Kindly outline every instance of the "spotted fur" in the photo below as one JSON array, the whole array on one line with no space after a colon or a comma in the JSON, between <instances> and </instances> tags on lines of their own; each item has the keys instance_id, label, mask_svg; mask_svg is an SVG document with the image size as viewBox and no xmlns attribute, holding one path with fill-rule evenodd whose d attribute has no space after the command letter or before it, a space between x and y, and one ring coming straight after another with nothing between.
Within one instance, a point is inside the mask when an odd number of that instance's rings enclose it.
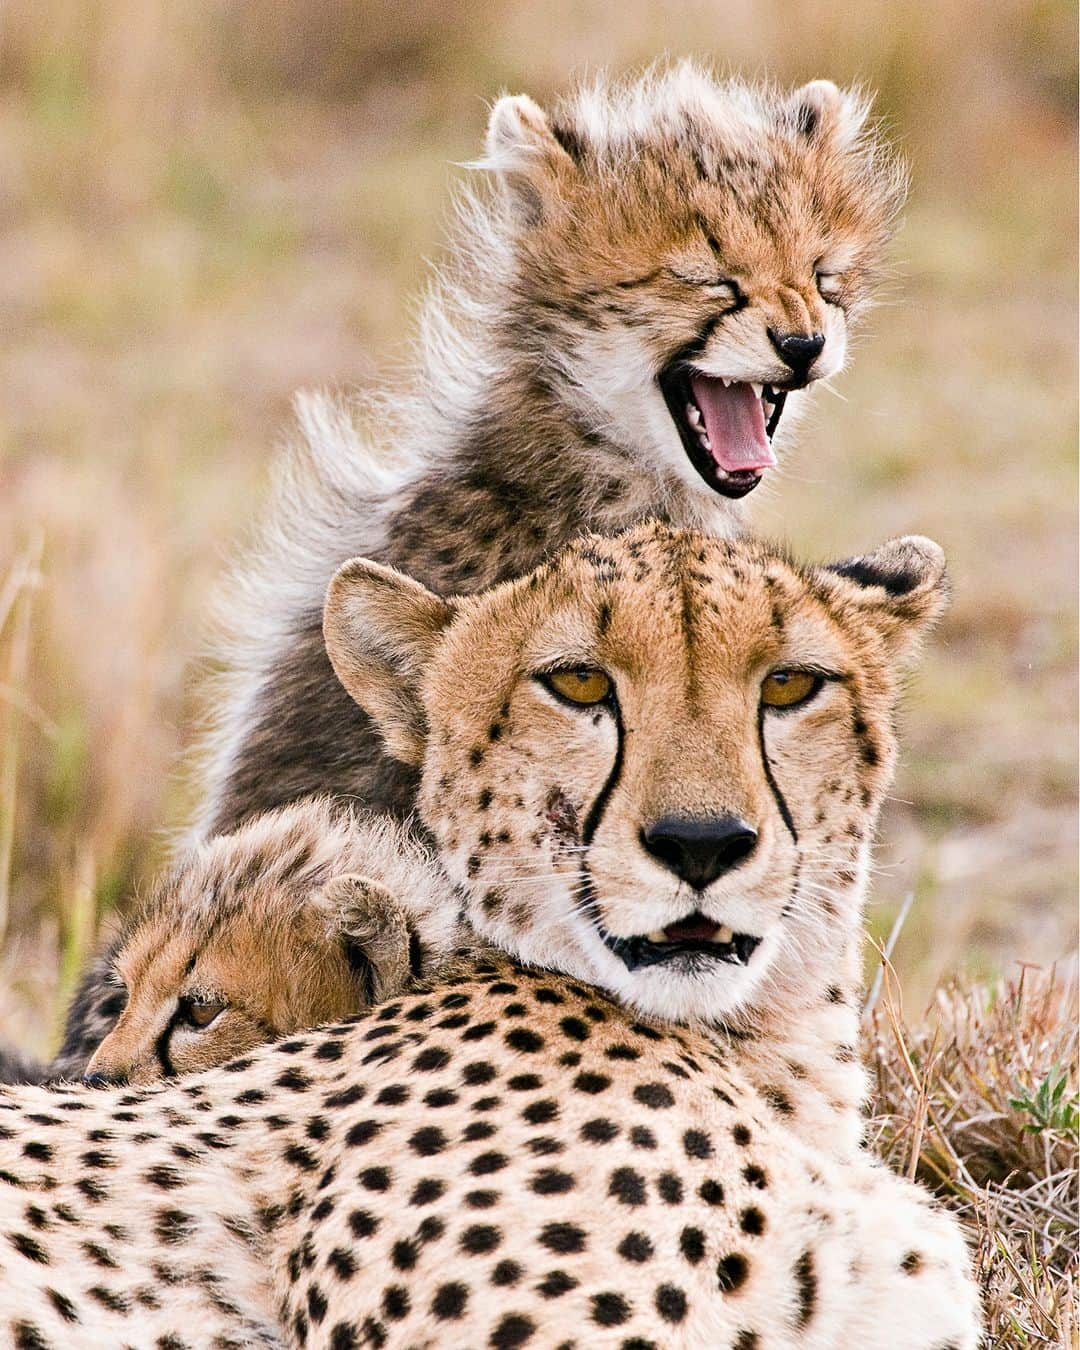
<instances>
[{"instance_id":1,"label":"spotted fur","mask_svg":"<svg viewBox=\"0 0 1080 1350\"><path fill-rule=\"evenodd\" d=\"M942 555L928 540L905 539L837 568L799 568L774 550L648 525L617 539L586 538L527 579L451 603L379 564L355 562L338 574L327 604L327 633L336 668L397 754L418 765L421 809L478 930L516 955L480 953L470 968L352 1019L287 1039L193 1078L118 1090L12 1088L0 1094L0 1325L14 1345L303 1346L616 1346L623 1350L752 1350L757 1347L965 1350L978 1344L977 1303L960 1228L919 1189L870 1161L859 1148L856 978L866 845L893 758L892 710L900 671L942 602ZM656 812L741 811L757 828L759 853L691 896L648 858L637 834ZM676 964L662 979L614 970L596 925L631 934L692 910L763 935L745 970L718 960ZM763 727L759 688L768 672L797 664L831 673L815 697ZM614 686L608 707L564 706L541 681L554 663L604 667ZM293 877L302 812L327 808L298 807L292 841L267 868ZM656 1021L657 1010L686 1018L683 1029ZM253 826L273 848L273 817ZM593 914L578 907L584 874Z\"/></svg>"},{"instance_id":2,"label":"spotted fur","mask_svg":"<svg viewBox=\"0 0 1080 1350\"><path fill-rule=\"evenodd\" d=\"M284 1041L190 1080L132 1090L10 1088L0 1093L0 1339L18 1347L278 1347L609 1346L627 1350L744 1350L776 1346L829 1350L846 1344L892 1350L968 1350L978 1342L976 1301L960 1229L921 1189L858 1157L841 1164L805 1142L740 1069L746 1046L700 1030L663 1030L573 980L502 962L480 963L474 972L346 1022Z\"/></svg>"}]
</instances>

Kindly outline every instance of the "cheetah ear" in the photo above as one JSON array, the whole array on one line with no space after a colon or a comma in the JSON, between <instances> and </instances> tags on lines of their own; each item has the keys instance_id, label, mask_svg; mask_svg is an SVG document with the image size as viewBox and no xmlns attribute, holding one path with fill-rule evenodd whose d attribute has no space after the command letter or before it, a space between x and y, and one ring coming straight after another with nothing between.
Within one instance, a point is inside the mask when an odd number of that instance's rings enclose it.
<instances>
[{"instance_id":1,"label":"cheetah ear","mask_svg":"<svg viewBox=\"0 0 1080 1350\"><path fill-rule=\"evenodd\" d=\"M811 82L794 91L788 101L788 113L799 135L814 144L832 143L846 150L858 137L869 111L869 102L858 92L840 89L830 80L820 79Z\"/></svg>"},{"instance_id":2,"label":"cheetah ear","mask_svg":"<svg viewBox=\"0 0 1080 1350\"><path fill-rule=\"evenodd\" d=\"M546 205L558 196L559 178L574 168L573 154L577 152L576 136L553 130L543 109L526 94L500 97L492 109L487 130L484 158L480 165L495 174L520 224L529 227L541 223Z\"/></svg>"},{"instance_id":3,"label":"cheetah ear","mask_svg":"<svg viewBox=\"0 0 1080 1350\"><path fill-rule=\"evenodd\" d=\"M943 615L948 603L949 587L944 553L940 546L926 537L910 535L888 540L871 553L837 562L822 569L837 597L863 615L877 629L892 657L904 665L914 661L926 631Z\"/></svg>"},{"instance_id":4,"label":"cheetah ear","mask_svg":"<svg viewBox=\"0 0 1080 1350\"><path fill-rule=\"evenodd\" d=\"M405 764L419 765L423 759L427 728L420 690L422 678L441 633L453 616L454 606L399 571L364 559L354 559L340 568L329 585L324 611L323 631L330 662L349 695L372 717L390 754Z\"/></svg>"},{"instance_id":5,"label":"cheetah ear","mask_svg":"<svg viewBox=\"0 0 1080 1350\"><path fill-rule=\"evenodd\" d=\"M420 945L409 927L403 910L393 892L373 878L356 874L343 874L330 881L322 892L331 909L336 932L365 1001L377 1004L403 989L412 975L419 974Z\"/></svg>"}]
</instances>

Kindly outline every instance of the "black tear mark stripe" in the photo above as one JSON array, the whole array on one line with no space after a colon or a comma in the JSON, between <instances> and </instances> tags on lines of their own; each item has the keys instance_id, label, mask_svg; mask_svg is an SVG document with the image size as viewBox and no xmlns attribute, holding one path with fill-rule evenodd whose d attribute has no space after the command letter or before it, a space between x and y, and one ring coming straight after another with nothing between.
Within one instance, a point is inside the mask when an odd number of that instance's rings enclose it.
<instances>
[{"instance_id":1,"label":"black tear mark stripe","mask_svg":"<svg viewBox=\"0 0 1080 1350\"><path fill-rule=\"evenodd\" d=\"M601 820L608 801L618 783L622 769L624 754L624 729L618 702L613 689L610 698L610 704L617 734L617 745L612 767L589 811L582 829L581 840L586 847L590 845Z\"/></svg>"},{"instance_id":2,"label":"black tear mark stripe","mask_svg":"<svg viewBox=\"0 0 1080 1350\"><path fill-rule=\"evenodd\" d=\"M168 1023L155 1043L155 1055L166 1077L176 1077L176 1071L169 1054L169 1048L171 1037L180 1017L180 1007L178 1003ZM192 972L196 964L199 952L195 951L190 957L182 974L181 981L185 980ZM211 926L211 933L219 920L215 919Z\"/></svg>"},{"instance_id":3,"label":"black tear mark stripe","mask_svg":"<svg viewBox=\"0 0 1080 1350\"><path fill-rule=\"evenodd\" d=\"M764 773L782 819L791 836L794 843L798 845L798 834L791 814L785 799L774 777L766 749L764 730L765 711L763 706L759 706L757 723L759 750Z\"/></svg>"},{"instance_id":4,"label":"black tear mark stripe","mask_svg":"<svg viewBox=\"0 0 1080 1350\"><path fill-rule=\"evenodd\" d=\"M169 1046L172 1034L177 1024L180 1014L180 1010L178 1006L174 1011L168 1023L155 1043L155 1054L165 1076L171 1078L177 1075L169 1054Z\"/></svg>"}]
</instances>

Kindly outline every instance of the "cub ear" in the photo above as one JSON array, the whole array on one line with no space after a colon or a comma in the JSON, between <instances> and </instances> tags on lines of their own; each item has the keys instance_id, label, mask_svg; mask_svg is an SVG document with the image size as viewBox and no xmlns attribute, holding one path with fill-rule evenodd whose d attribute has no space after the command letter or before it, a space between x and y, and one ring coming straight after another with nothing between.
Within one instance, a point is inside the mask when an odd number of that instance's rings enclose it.
<instances>
[{"instance_id":1,"label":"cub ear","mask_svg":"<svg viewBox=\"0 0 1080 1350\"><path fill-rule=\"evenodd\" d=\"M417 947L399 902L389 889L371 878L356 874L346 874L334 878L324 889L324 896L331 907L348 962L355 974L363 995L368 1003L377 1003L401 991L415 972L413 965Z\"/></svg>"},{"instance_id":2,"label":"cub ear","mask_svg":"<svg viewBox=\"0 0 1080 1350\"><path fill-rule=\"evenodd\" d=\"M545 204L558 195L558 179L575 166L567 147L574 148L576 140L564 133L557 135L542 108L526 95L507 95L500 98L493 107L489 120L482 166L494 172L520 223L526 226L538 224L544 216Z\"/></svg>"},{"instance_id":3,"label":"cub ear","mask_svg":"<svg viewBox=\"0 0 1080 1350\"><path fill-rule=\"evenodd\" d=\"M355 701L372 717L390 754L406 764L421 764L428 729L420 695L421 679L442 632L453 616L453 605L397 570L363 559L354 559L341 567L330 583L324 609L323 633L329 657L338 678Z\"/></svg>"},{"instance_id":4,"label":"cub ear","mask_svg":"<svg viewBox=\"0 0 1080 1350\"><path fill-rule=\"evenodd\" d=\"M842 579L843 587L839 594L877 628L892 656L903 664L913 662L926 631L943 615L948 603L949 587L944 553L940 546L926 537L910 535L889 540L869 554L840 561L823 569L827 576Z\"/></svg>"},{"instance_id":5,"label":"cub ear","mask_svg":"<svg viewBox=\"0 0 1080 1350\"><path fill-rule=\"evenodd\" d=\"M809 142L819 144L834 143L843 149L851 145L857 138L864 124L869 111L869 101L856 91L839 89L831 80L820 79L811 82L794 91L788 102L789 113L799 134Z\"/></svg>"}]
</instances>

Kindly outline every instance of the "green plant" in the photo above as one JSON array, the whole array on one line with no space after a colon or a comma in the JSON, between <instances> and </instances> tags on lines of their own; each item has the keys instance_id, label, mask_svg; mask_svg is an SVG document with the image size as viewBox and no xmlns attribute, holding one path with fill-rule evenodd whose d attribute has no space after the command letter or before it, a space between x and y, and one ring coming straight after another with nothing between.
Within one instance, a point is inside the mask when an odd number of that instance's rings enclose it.
<instances>
[{"instance_id":1,"label":"green plant","mask_svg":"<svg viewBox=\"0 0 1080 1350\"><path fill-rule=\"evenodd\" d=\"M1054 1066L1032 1094L1022 1085L1018 1096L1009 1098L1009 1105L1014 1109L1028 1114L1033 1118L1023 1126L1025 1131L1037 1134L1047 1130L1070 1135L1080 1134L1080 1092L1070 1091L1069 1076L1066 1069Z\"/></svg>"}]
</instances>

